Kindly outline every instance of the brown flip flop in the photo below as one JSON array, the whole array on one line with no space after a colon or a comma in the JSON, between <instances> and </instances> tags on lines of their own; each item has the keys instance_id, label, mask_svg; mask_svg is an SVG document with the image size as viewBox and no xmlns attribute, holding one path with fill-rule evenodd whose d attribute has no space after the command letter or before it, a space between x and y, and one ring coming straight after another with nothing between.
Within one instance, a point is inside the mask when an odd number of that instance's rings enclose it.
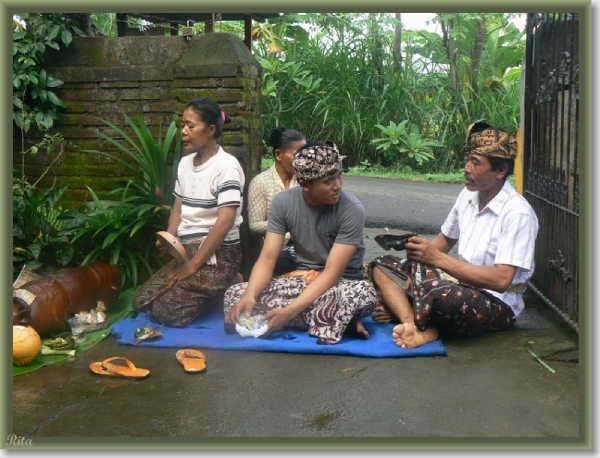
<instances>
[{"instance_id":1,"label":"brown flip flop","mask_svg":"<svg viewBox=\"0 0 600 458\"><path fill-rule=\"evenodd\" d=\"M115 377L134 378L139 379L147 377L149 375L150 371L146 369L138 368L128 359L121 357L112 357L100 362L94 362L89 365L91 371L99 375L111 376ZM126 366L111 363L111 361L116 361L114 360L126 362Z\"/></svg>"},{"instance_id":2,"label":"brown flip flop","mask_svg":"<svg viewBox=\"0 0 600 458\"><path fill-rule=\"evenodd\" d=\"M206 370L206 357L202 351L191 349L184 349L177 351L176 356L177 360L183 365L185 371L189 373L197 373L202 372Z\"/></svg>"}]
</instances>

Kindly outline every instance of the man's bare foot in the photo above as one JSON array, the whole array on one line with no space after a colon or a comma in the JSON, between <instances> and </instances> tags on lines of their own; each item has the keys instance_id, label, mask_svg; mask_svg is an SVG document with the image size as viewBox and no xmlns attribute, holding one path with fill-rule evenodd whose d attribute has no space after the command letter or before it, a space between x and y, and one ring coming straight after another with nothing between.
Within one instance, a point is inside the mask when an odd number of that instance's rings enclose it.
<instances>
[{"instance_id":1,"label":"man's bare foot","mask_svg":"<svg viewBox=\"0 0 600 458\"><path fill-rule=\"evenodd\" d=\"M374 321L378 323L382 323L399 322L398 318L396 317L385 303L379 300L377 301L375 312L370 316Z\"/></svg>"},{"instance_id":2,"label":"man's bare foot","mask_svg":"<svg viewBox=\"0 0 600 458\"><path fill-rule=\"evenodd\" d=\"M351 320L346 329L345 334L348 335L358 337L365 339L369 339L369 333L360 319L355 319Z\"/></svg>"},{"instance_id":3,"label":"man's bare foot","mask_svg":"<svg viewBox=\"0 0 600 458\"><path fill-rule=\"evenodd\" d=\"M392 336L395 344L402 348L415 348L436 340L438 336L438 332L437 329L431 327L422 332L417 329L415 323L403 323L405 324L400 324L394 327Z\"/></svg>"}]
</instances>

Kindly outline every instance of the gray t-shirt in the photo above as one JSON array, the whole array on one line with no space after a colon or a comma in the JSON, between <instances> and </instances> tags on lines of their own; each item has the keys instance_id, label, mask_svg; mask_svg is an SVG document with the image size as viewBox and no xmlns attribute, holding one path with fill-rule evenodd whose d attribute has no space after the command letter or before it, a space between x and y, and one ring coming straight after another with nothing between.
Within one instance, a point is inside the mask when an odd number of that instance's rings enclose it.
<instances>
[{"instance_id":1,"label":"gray t-shirt","mask_svg":"<svg viewBox=\"0 0 600 458\"><path fill-rule=\"evenodd\" d=\"M365 249L363 238L363 230L365 222L365 211L359 200L348 192L341 190L338 202L333 205L311 206L304 199L300 186L278 193L274 198L269 211L267 231L282 234L290 232L294 243L297 260L298 268L302 270L310 270L323 271L330 251L334 243L356 245L357 249L343 274L343 278L362 279L364 274L363 260Z\"/></svg>"}]
</instances>

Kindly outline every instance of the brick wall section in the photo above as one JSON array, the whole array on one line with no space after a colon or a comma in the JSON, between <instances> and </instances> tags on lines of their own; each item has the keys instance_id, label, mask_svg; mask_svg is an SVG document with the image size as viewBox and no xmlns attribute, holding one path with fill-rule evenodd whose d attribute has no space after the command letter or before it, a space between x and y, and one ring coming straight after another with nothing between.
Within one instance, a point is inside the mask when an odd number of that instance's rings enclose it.
<instances>
[{"instance_id":1,"label":"brick wall section","mask_svg":"<svg viewBox=\"0 0 600 458\"><path fill-rule=\"evenodd\" d=\"M101 120L106 120L124 129L129 134L133 134L126 125L124 114L134 119L140 115L149 126L156 138L161 119L164 131L175 113L180 113L189 100L200 97L210 97L218 101L233 121L225 126L220 144L243 163L248 181L260 171L260 159L262 151L262 130L260 102L261 68L240 38L232 34L212 33L193 37L189 42L178 36L138 37L76 37L68 48L48 54L46 62L51 62L50 74L66 82L55 91L67 106L52 131L62 133L68 143L61 158L39 184L40 189L50 187L57 183L69 183L69 189L63 201L63 206L76 206L91 199L86 184L102 197L130 175L127 168L101 155L83 152L90 149L117 152L116 148L100 139L94 128L114 137L118 135ZM44 153L33 157L25 156L25 174L33 180L40 176L51 161ZM15 138L14 165L21 169L20 139ZM41 135L30 132L30 137L33 142Z\"/></svg>"},{"instance_id":2,"label":"brick wall section","mask_svg":"<svg viewBox=\"0 0 600 458\"><path fill-rule=\"evenodd\" d=\"M40 182L37 188L48 188L61 183L69 183L69 188L61 203L63 207L76 207L91 200L86 184L101 198L131 176L126 167L101 155L85 152L90 149L117 152L115 147L100 139L94 128L114 137L118 135L101 120L106 120L124 129L128 134L132 134L126 124L124 114L134 119L139 115L143 118L156 138L162 118L164 131L175 113L181 113L186 103L193 98L210 97L217 100L233 121L225 126L219 143L227 151L240 159L246 174L246 196L248 183L260 170L262 147L262 128L260 98L262 70L241 39L232 34L212 33L193 37L189 42L179 36L141 37L76 37L68 48L49 54L45 61L53 65L48 69L51 74L65 83L55 92L67 104L51 133L62 133L68 143L62 156ZM50 164L50 158L42 153L24 158L26 176L35 181ZM260 246L252 241L246 223L242 229L242 241L246 240L244 273L247 274L258 253L256 247ZM14 139L13 165L20 170L22 158L19 138ZM42 135L30 132L31 141ZM172 160L167 173L171 177ZM247 214L246 203L243 210Z\"/></svg>"}]
</instances>

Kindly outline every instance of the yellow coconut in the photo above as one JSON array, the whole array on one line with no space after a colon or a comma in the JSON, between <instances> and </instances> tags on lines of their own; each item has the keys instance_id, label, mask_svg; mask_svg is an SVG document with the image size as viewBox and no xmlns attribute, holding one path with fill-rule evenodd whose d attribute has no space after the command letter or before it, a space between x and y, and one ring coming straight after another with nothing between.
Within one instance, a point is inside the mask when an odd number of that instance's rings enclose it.
<instances>
[{"instance_id":1,"label":"yellow coconut","mask_svg":"<svg viewBox=\"0 0 600 458\"><path fill-rule=\"evenodd\" d=\"M34 359L41 349L41 340L39 334L30 326L26 327L17 325L13 327L13 364L19 366L27 365Z\"/></svg>"}]
</instances>

